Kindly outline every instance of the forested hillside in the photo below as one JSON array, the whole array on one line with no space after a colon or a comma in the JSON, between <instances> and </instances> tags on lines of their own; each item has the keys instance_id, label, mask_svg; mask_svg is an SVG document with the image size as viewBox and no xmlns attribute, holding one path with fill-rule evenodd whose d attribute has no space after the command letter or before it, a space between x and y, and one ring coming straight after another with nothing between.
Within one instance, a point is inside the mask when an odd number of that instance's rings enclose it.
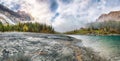
<instances>
[{"instance_id":1,"label":"forested hillside","mask_svg":"<svg viewBox=\"0 0 120 61\"><path fill-rule=\"evenodd\" d=\"M22 32L32 32L45 33L55 33L54 29L50 26L44 24L34 23L19 23L15 25L8 25L10 24L3 25L0 21L0 31L3 32L8 32L9 30L9 32L13 31Z\"/></svg>"}]
</instances>

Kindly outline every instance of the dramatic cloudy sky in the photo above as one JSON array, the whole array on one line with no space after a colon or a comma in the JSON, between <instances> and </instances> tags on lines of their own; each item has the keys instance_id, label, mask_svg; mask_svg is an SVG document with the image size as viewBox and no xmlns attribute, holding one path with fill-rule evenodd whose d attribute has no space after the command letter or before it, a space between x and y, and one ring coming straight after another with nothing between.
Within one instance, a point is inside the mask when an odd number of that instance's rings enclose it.
<instances>
[{"instance_id":1,"label":"dramatic cloudy sky","mask_svg":"<svg viewBox=\"0 0 120 61\"><path fill-rule=\"evenodd\" d=\"M95 19L96 19L103 13L110 13L108 12L113 11L120 10L120 0L0 0L0 4L2 4L6 6L15 11L21 10L22 11L27 11L25 12L31 13L31 15L35 18L34 22L35 21L42 23L45 23L51 25L55 28L56 31L61 31L59 32L67 31L75 29L79 29L79 28L84 26L87 23L95 21Z\"/></svg>"}]
</instances>

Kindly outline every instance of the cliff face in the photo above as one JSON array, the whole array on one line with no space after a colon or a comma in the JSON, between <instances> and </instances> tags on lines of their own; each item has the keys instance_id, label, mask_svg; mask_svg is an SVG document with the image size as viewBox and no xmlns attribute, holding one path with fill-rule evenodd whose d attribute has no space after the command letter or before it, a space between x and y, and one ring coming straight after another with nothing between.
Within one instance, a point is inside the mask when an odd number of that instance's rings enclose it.
<instances>
[{"instance_id":1,"label":"cliff face","mask_svg":"<svg viewBox=\"0 0 120 61\"><path fill-rule=\"evenodd\" d=\"M120 21L120 11L113 11L107 14L103 14L96 20L99 22L108 21L112 20L110 21Z\"/></svg>"},{"instance_id":2,"label":"cliff face","mask_svg":"<svg viewBox=\"0 0 120 61\"><path fill-rule=\"evenodd\" d=\"M6 7L1 4L0 5L0 21L5 24L9 23L10 24L15 24L22 21L29 21L33 19L32 16L24 12L24 13L20 11L19 12L15 12Z\"/></svg>"}]
</instances>

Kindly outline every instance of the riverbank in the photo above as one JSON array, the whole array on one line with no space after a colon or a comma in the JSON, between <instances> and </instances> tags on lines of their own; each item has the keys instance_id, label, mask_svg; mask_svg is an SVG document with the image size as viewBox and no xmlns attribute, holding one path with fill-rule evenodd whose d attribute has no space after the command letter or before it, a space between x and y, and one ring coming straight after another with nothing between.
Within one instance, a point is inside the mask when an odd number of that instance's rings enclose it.
<instances>
[{"instance_id":1,"label":"riverbank","mask_svg":"<svg viewBox=\"0 0 120 61\"><path fill-rule=\"evenodd\" d=\"M74 37L64 36L66 35L48 34L31 33L17 32L6 32L4 33L0 33L0 61L22 61L20 60L25 61L39 61L37 60L44 61L109 61L107 60L106 59L106 58L99 56L99 53L94 51L90 48L88 48L83 45L81 40L73 38Z\"/></svg>"},{"instance_id":2,"label":"riverbank","mask_svg":"<svg viewBox=\"0 0 120 61\"><path fill-rule=\"evenodd\" d=\"M63 34L66 35L82 35L93 36L119 36L120 34Z\"/></svg>"}]
</instances>

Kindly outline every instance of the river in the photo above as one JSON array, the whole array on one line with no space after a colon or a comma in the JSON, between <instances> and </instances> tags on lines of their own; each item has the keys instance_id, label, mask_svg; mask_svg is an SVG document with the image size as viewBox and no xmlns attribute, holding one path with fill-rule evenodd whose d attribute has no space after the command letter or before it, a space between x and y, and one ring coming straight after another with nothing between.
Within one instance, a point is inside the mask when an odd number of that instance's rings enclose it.
<instances>
[{"instance_id":1,"label":"river","mask_svg":"<svg viewBox=\"0 0 120 61\"><path fill-rule=\"evenodd\" d=\"M5 61L12 60L10 61L21 60L22 58L22 61L56 61L82 61L80 60L87 61L120 61L120 36L96 36L78 35L70 35L68 36L56 34L50 34L34 33L10 32L6 32L4 33L0 33L0 61ZM110 60L103 59L106 58ZM98 56L101 55L102 57ZM92 49L92 50L90 49L91 47ZM70 36L72 37L69 37ZM73 37L75 38L72 38ZM79 39L81 40L78 40ZM95 51L92 51L93 50Z\"/></svg>"},{"instance_id":2,"label":"river","mask_svg":"<svg viewBox=\"0 0 120 61\"><path fill-rule=\"evenodd\" d=\"M89 47L98 52L99 52L100 55L104 57L108 58L113 61L120 61L120 35L108 36L95 36L81 35L69 35L78 39L81 39L83 44L85 45L83 46Z\"/></svg>"}]
</instances>

